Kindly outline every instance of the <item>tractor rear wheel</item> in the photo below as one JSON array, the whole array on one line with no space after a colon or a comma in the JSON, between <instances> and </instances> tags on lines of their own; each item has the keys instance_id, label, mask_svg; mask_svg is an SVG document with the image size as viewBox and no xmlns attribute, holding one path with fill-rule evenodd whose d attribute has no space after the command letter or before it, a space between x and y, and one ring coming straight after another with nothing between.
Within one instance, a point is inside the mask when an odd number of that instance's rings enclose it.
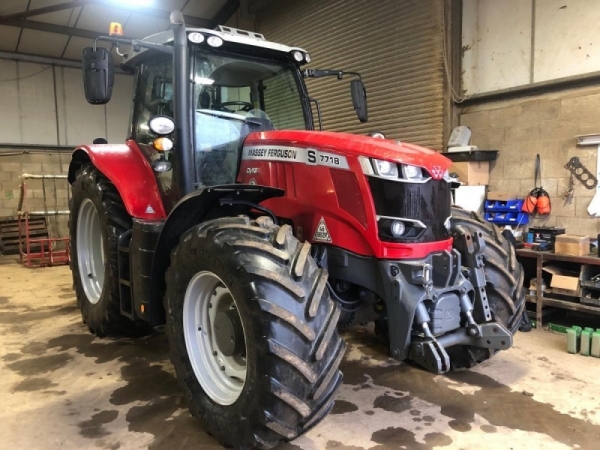
<instances>
[{"instance_id":1,"label":"tractor rear wheel","mask_svg":"<svg viewBox=\"0 0 600 450\"><path fill-rule=\"evenodd\" d=\"M171 255L171 265L166 274L167 287L165 299L167 315L166 331L177 376L186 395L191 413L201 421L206 429L223 444L237 448L269 448L302 434L325 417L333 405L333 395L343 378L338 368L346 346L337 333L338 307L330 298L326 287L327 273L317 267L310 254L310 244L298 242L289 225L277 226L268 218L235 217L212 220L196 226L185 233Z\"/></svg>"},{"instance_id":2,"label":"tractor rear wheel","mask_svg":"<svg viewBox=\"0 0 600 450\"><path fill-rule=\"evenodd\" d=\"M127 334L140 334L146 331L141 325L137 325L120 313L118 273L118 239L125 232L131 229L132 219L127 212L120 196L114 185L97 169L92 164L86 164L78 171L72 189L69 223L71 254L71 267L78 306L81 312L82 318L92 332L99 336Z\"/></svg>"},{"instance_id":3,"label":"tractor rear wheel","mask_svg":"<svg viewBox=\"0 0 600 450\"><path fill-rule=\"evenodd\" d=\"M454 207L452 207L451 230L453 236L462 232L482 232L485 240L486 246L483 256L485 267L486 288L489 305L494 319L503 325L514 334L520 325L525 302L525 292L523 288L523 270L521 265L517 260L515 250L511 243L507 241L495 225L487 222L478 214ZM469 346L456 346L447 349L453 369L468 368L488 359L495 354L495 350ZM481 324L485 319L474 314L474 319Z\"/></svg>"}]
</instances>

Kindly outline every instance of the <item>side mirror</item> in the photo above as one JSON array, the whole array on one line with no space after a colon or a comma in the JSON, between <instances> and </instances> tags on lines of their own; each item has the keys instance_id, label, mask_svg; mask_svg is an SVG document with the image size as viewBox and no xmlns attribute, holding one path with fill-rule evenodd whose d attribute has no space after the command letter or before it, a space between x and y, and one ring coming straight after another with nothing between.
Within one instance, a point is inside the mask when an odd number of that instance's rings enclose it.
<instances>
[{"instance_id":1,"label":"side mirror","mask_svg":"<svg viewBox=\"0 0 600 450\"><path fill-rule=\"evenodd\" d=\"M83 49L82 58L82 65L84 89L86 100L91 104L105 104L109 102L111 98L114 81L114 68L112 55L108 49L99 47L95 50L89 47Z\"/></svg>"},{"instance_id":2,"label":"side mirror","mask_svg":"<svg viewBox=\"0 0 600 450\"><path fill-rule=\"evenodd\" d=\"M358 118L361 123L364 123L368 121L368 114L367 101L366 90L361 80L352 80L350 85L351 89L351 94L353 106L356 112Z\"/></svg>"}]
</instances>

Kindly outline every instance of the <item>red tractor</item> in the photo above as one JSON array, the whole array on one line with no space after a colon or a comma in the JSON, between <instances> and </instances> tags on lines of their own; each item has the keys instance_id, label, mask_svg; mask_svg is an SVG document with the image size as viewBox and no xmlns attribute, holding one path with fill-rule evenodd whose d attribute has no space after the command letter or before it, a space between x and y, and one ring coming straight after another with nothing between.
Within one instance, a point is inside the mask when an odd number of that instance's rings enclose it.
<instances>
[{"instance_id":1,"label":"red tractor","mask_svg":"<svg viewBox=\"0 0 600 450\"><path fill-rule=\"evenodd\" d=\"M311 58L306 51L267 41L260 34L224 27L219 30L186 29L180 12L171 15L172 30L134 41L117 36L98 39L132 47L122 67L136 74L129 139L122 145L99 140L75 149L69 169L72 197L70 226L73 278L83 322L97 335L140 334L158 328L166 329L172 362L192 412L221 443L239 448L269 448L304 433L328 415L343 374L338 369L345 347L337 328L374 322L376 331L388 340L392 358L411 361L435 373L472 366L511 346L524 307L523 274L512 247L495 228L476 215L451 207L450 161L437 152L414 145L366 136L316 131L305 77L359 75L333 70L300 70ZM104 104L110 100L114 76L111 52L95 44L83 52L84 86L89 103ZM360 120L367 121L366 94L361 79L351 81L352 102Z\"/></svg>"}]
</instances>

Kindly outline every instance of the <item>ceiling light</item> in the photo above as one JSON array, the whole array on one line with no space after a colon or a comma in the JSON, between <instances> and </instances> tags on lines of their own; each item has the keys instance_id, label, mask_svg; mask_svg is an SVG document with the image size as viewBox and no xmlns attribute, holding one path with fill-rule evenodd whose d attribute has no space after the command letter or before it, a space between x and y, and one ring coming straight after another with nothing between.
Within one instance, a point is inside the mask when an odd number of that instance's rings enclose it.
<instances>
[{"instance_id":1,"label":"ceiling light","mask_svg":"<svg viewBox=\"0 0 600 450\"><path fill-rule=\"evenodd\" d=\"M111 3L118 4L121 6L132 7L149 7L153 5L154 1L152 0L107 0Z\"/></svg>"}]
</instances>

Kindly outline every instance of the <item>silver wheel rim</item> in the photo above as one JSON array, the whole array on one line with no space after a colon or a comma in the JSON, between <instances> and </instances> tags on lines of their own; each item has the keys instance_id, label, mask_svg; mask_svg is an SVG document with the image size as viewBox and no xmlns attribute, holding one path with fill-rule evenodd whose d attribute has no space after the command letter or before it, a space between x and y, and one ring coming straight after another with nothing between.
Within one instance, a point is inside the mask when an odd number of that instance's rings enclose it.
<instances>
[{"instance_id":1,"label":"silver wheel rim","mask_svg":"<svg viewBox=\"0 0 600 450\"><path fill-rule=\"evenodd\" d=\"M102 293L105 275L105 260L102 231L99 216L95 206L89 198L85 198L80 206L77 220L76 241L77 259L81 283L87 298L90 303L95 304L99 301Z\"/></svg>"},{"instance_id":2,"label":"silver wheel rim","mask_svg":"<svg viewBox=\"0 0 600 450\"><path fill-rule=\"evenodd\" d=\"M203 271L195 275L189 283L185 294L183 310L183 321L185 342L191 365L198 381L205 392L212 400L221 405L231 405L239 398L244 386L247 372L246 359L241 356L226 356L222 354L217 345L214 328L215 319L218 312L236 308L235 300L229 290L220 278L211 272Z\"/></svg>"}]
</instances>

